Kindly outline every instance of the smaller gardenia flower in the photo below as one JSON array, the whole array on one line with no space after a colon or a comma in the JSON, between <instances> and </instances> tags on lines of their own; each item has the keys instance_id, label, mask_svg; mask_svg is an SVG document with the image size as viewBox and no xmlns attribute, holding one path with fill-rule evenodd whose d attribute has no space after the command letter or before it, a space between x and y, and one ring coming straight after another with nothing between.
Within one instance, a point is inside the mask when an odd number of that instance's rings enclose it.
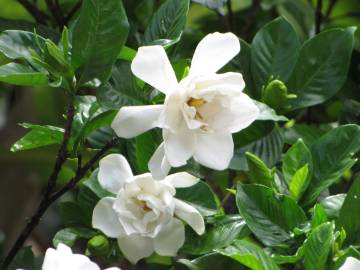
<instances>
[{"instance_id":1,"label":"smaller gardenia flower","mask_svg":"<svg viewBox=\"0 0 360 270\"><path fill-rule=\"evenodd\" d=\"M57 249L49 248L47 249L42 267L42 270L100 270L99 266L95 263L90 260L87 256L79 254L73 254L71 248L59 242ZM107 270L122 270L116 267L115 267L104 269Z\"/></svg>"},{"instance_id":2,"label":"smaller gardenia flower","mask_svg":"<svg viewBox=\"0 0 360 270\"><path fill-rule=\"evenodd\" d=\"M359 270L360 268L360 261L357 259L353 257L348 257L347 259L346 257L345 263L338 269L341 270Z\"/></svg>"},{"instance_id":3,"label":"smaller gardenia flower","mask_svg":"<svg viewBox=\"0 0 360 270\"><path fill-rule=\"evenodd\" d=\"M177 187L190 187L199 181L189 173L182 172L171 175L161 181L155 181L150 173L134 176L126 159L121 154L111 154L102 159L99 164L98 180L102 187L115 195L117 197L106 197L101 199L94 208L92 221L93 227L102 231L106 236L117 239L118 244L124 256L134 263L143 258L150 256L154 251L163 256L175 256L185 240L185 233L183 221L187 223L199 234L203 234L205 230L204 220L200 213L192 206L174 197Z\"/></svg>"},{"instance_id":4,"label":"smaller gardenia flower","mask_svg":"<svg viewBox=\"0 0 360 270\"><path fill-rule=\"evenodd\" d=\"M154 154L149 164L149 168L154 178L161 179L167 175L171 167L183 166L192 157L202 165L218 170L222 170L227 168L233 156L234 146L231 134L238 132L251 124L259 116L259 110L255 104L243 91L245 84L241 73L229 72L221 74L215 73L240 52L240 44L238 39L233 33L212 33L203 38L198 45L193 56L189 74L179 82L162 46L150 46L140 47L136 56L133 60L131 67L132 72L141 79L166 95L164 105L155 105L122 107L115 118L111 126L119 137L132 138L152 128L159 127L163 129L163 142Z\"/></svg>"}]
</instances>

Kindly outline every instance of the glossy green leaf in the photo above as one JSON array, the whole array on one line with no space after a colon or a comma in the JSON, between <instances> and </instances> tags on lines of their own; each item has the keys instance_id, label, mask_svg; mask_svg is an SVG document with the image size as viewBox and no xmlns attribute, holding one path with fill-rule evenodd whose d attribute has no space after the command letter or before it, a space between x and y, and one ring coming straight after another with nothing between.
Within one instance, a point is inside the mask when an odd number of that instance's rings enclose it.
<instances>
[{"instance_id":1,"label":"glossy green leaf","mask_svg":"<svg viewBox=\"0 0 360 270\"><path fill-rule=\"evenodd\" d=\"M205 233L200 236L196 234L193 230L189 229L186 230L186 240L180 252L183 253L195 255L200 255L212 252L213 250L223 248L227 246L236 239L240 239L249 234L250 232L247 227L244 220L239 216L237 215L230 218L224 218L216 221L211 228L207 228Z\"/></svg>"},{"instance_id":2,"label":"glossy green leaf","mask_svg":"<svg viewBox=\"0 0 360 270\"><path fill-rule=\"evenodd\" d=\"M310 176L313 165L313 163L311 153L308 147L307 147L302 139L298 139L296 143L292 145L292 146L286 153L283 159L283 163L282 168L283 174L286 181L289 185L292 181L294 176L297 172L298 170L302 168L307 164L308 164L308 175Z\"/></svg>"},{"instance_id":3,"label":"glossy green leaf","mask_svg":"<svg viewBox=\"0 0 360 270\"><path fill-rule=\"evenodd\" d=\"M252 243L242 240L237 240L228 247L224 249L217 251L223 255L228 256L242 264L250 269L255 270L280 270L280 269L270 256L265 253L262 248Z\"/></svg>"},{"instance_id":4,"label":"glossy green leaf","mask_svg":"<svg viewBox=\"0 0 360 270\"><path fill-rule=\"evenodd\" d=\"M45 46L45 39L40 36L30 32L18 30L8 30L0 33L0 52L4 54L7 57L11 59L18 59L22 58L26 59L30 62L32 62L31 57L30 50L34 50L38 55L42 55L42 51Z\"/></svg>"},{"instance_id":5,"label":"glossy green leaf","mask_svg":"<svg viewBox=\"0 0 360 270\"><path fill-rule=\"evenodd\" d=\"M15 63L9 63L0 67L0 82L3 82L16 85L25 86L48 86L48 79L46 74L37 71L27 66L21 64Z\"/></svg>"},{"instance_id":6,"label":"glossy green leaf","mask_svg":"<svg viewBox=\"0 0 360 270\"><path fill-rule=\"evenodd\" d=\"M269 187L273 187L272 186L274 182L274 172L270 169L267 166L260 158L253 154L247 151L246 156L249 170L247 174L251 182L254 183L261 184Z\"/></svg>"},{"instance_id":7,"label":"glossy green leaf","mask_svg":"<svg viewBox=\"0 0 360 270\"><path fill-rule=\"evenodd\" d=\"M265 104L254 100L255 103L259 110L259 115L257 119L255 120L259 120L280 121L288 121L288 120L285 116L279 115L277 115L276 111Z\"/></svg>"},{"instance_id":8,"label":"glossy green leaf","mask_svg":"<svg viewBox=\"0 0 360 270\"><path fill-rule=\"evenodd\" d=\"M340 90L345 82L349 66L353 45L354 28L346 29L333 29L322 32L313 38L304 43L302 47L295 67L288 82L288 87L289 91L296 94L298 98L287 101L293 110L318 104L327 100Z\"/></svg>"},{"instance_id":9,"label":"glossy green leaf","mask_svg":"<svg viewBox=\"0 0 360 270\"><path fill-rule=\"evenodd\" d=\"M32 130L19 140L12 145L11 150L13 152L32 149L44 146L55 144L60 144L63 138L63 133L64 133L63 129L57 127L51 126L45 126L35 125L27 123L24 123L20 125L25 128L31 128Z\"/></svg>"},{"instance_id":10,"label":"glossy green leaf","mask_svg":"<svg viewBox=\"0 0 360 270\"><path fill-rule=\"evenodd\" d=\"M237 187L236 201L240 214L245 220L250 229L263 244L271 246L285 244L291 238L290 231L294 228L306 221L306 216L302 209L298 206L294 200L287 196L275 193L272 189L261 185L245 185L239 184Z\"/></svg>"},{"instance_id":11,"label":"glossy green leaf","mask_svg":"<svg viewBox=\"0 0 360 270\"><path fill-rule=\"evenodd\" d=\"M302 139L305 144L309 147L318 139L323 135L326 133L326 129L312 125L300 124L296 124L291 127L285 128L284 131L284 139L286 143L291 145L297 143L298 139Z\"/></svg>"},{"instance_id":12,"label":"glossy green leaf","mask_svg":"<svg viewBox=\"0 0 360 270\"><path fill-rule=\"evenodd\" d=\"M336 221L336 228L339 230L344 227L346 234L345 245L360 245L360 220L359 216L360 210L360 176L354 182L351 187L349 191L341 208L339 217Z\"/></svg>"},{"instance_id":13,"label":"glossy green leaf","mask_svg":"<svg viewBox=\"0 0 360 270\"><path fill-rule=\"evenodd\" d=\"M310 149L312 154L314 167L312 178L308 188L302 199L303 204L308 205L315 201L318 195L340 178L343 174L345 172L353 166L356 160L352 159L353 154L360 150L360 127L356 125L344 125L336 128L330 131L316 141Z\"/></svg>"},{"instance_id":14,"label":"glossy green leaf","mask_svg":"<svg viewBox=\"0 0 360 270\"><path fill-rule=\"evenodd\" d=\"M346 196L346 194L336 194L338 195L329 196L320 201L320 205L323 207L326 214L329 219L333 219L338 218L340 214L340 210L342 206Z\"/></svg>"},{"instance_id":15,"label":"glossy green leaf","mask_svg":"<svg viewBox=\"0 0 360 270\"><path fill-rule=\"evenodd\" d=\"M260 138L255 141L252 141L244 146L238 147L235 142L235 148L234 155L229 167L232 169L241 170L248 170L245 155L246 152L250 152L258 156L262 160L263 160L268 167L272 167L280 160L284 144L282 132L281 132L280 128L274 127L271 132ZM241 140L245 138L251 139L252 134L257 133L257 130L253 130L250 126L246 132L250 131L248 135L240 132L240 133L234 135L235 141L239 141L241 144ZM261 130L259 134L263 134L262 131L266 132L268 128L265 123L265 127L261 127Z\"/></svg>"},{"instance_id":16,"label":"glossy green leaf","mask_svg":"<svg viewBox=\"0 0 360 270\"><path fill-rule=\"evenodd\" d=\"M293 176L289 186L289 193L292 198L297 201L298 201L306 190L309 184L310 180L310 175L309 166L310 165L306 164L304 166L297 171L295 173Z\"/></svg>"},{"instance_id":17,"label":"glossy green leaf","mask_svg":"<svg viewBox=\"0 0 360 270\"><path fill-rule=\"evenodd\" d=\"M87 228L81 227L71 227L60 230L56 233L53 239L53 244L55 247L60 243L62 243L70 247L74 246L77 240L82 239L89 239L97 234L97 232Z\"/></svg>"},{"instance_id":18,"label":"glossy green leaf","mask_svg":"<svg viewBox=\"0 0 360 270\"><path fill-rule=\"evenodd\" d=\"M200 211L204 216L213 215L218 213L218 199L207 184L203 181L199 181L198 183L190 187L186 188L177 188L175 197L192 205Z\"/></svg>"},{"instance_id":19,"label":"glossy green leaf","mask_svg":"<svg viewBox=\"0 0 360 270\"><path fill-rule=\"evenodd\" d=\"M211 9L218 11L220 14L224 15L224 7L227 1L228 0L192 0L193 2L201 4Z\"/></svg>"},{"instance_id":20,"label":"glossy green leaf","mask_svg":"<svg viewBox=\"0 0 360 270\"><path fill-rule=\"evenodd\" d=\"M145 173L149 171L148 166L149 161L152 156L157 148L159 144L158 139L155 132L150 131L140 135L135 138L135 144L136 142L135 149L136 161L139 172L140 173Z\"/></svg>"},{"instance_id":21,"label":"glossy green leaf","mask_svg":"<svg viewBox=\"0 0 360 270\"><path fill-rule=\"evenodd\" d=\"M328 219L326 215L326 213L324 209L321 205L322 204L316 204L313 209L311 225L311 228L314 229L320 225L328 221Z\"/></svg>"},{"instance_id":22,"label":"glossy green leaf","mask_svg":"<svg viewBox=\"0 0 360 270\"><path fill-rule=\"evenodd\" d=\"M36 270L38 269L35 264L35 257L32 251L32 249L30 245L19 250L18 252L11 263L7 269L10 270L16 270L23 269L32 270Z\"/></svg>"},{"instance_id":23,"label":"glossy green leaf","mask_svg":"<svg viewBox=\"0 0 360 270\"><path fill-rule=\"evenodd\" d=\"M122 2L119 0L109 0L105 1L99 0L89 0L83 2L80 14L75 26L72 36L72 64L75 68L80 69L79 76L78 86L83 84L92 79L97 78L102 82L107 80L110 75L112 66L126 41L129 29L129 25Z\"/></svg>"},{"instance_id":24,"label":"glossy green leaf","mask_svg":"<svg viewBox=\"0 0 360 270\"><path fill-rule=\"evenodd\" d=\"M324 223L313 230L310 234L304 245L304 262L305 270L324 270L328 269L326 266L327 259L333 242L333 231L331 223Z\"/></svg>"},{"instance_id":25,"label":"glossy green leaf","mask_svg":"<svg viewBox=\"0 0 360 270\"><path fill-rule=\"evenodd\" d=\"M189 8L189 0L166 0L155 13L152 18L148 26L145 31L144 36L144 44L147 45L157 40L178 40L182 33L184 29L186 22L186 18Z\"/></svg>"},{"instance_id":26,"label":"glossy green leaf","mask_svg":"<svg viewBox=\"0 0 360 270\"><path fill-rule=\"evenodd\" d=\"M300 43L296 34L292 27L284 18L280 17L267 24L257 32L252 43L252 48L251 69L255 84L257 89L261 89L268 82L271 77L286 82L290 75L292 70L296 63L300 47Z\"/></svg>"},{"instance_id":27,"label":"glossy green leaf","mask_svg":"<svg viewBox=\"0 0 360 270\"><path fill-rule=\"evenodd\" d=\"M186 259L181 259L177 261L180 263L186 266L186 269L193 270L217 270L221 269L232 270L245 270L249 268L244 267L238 262L227 256L224 256L218 253L210 253L203 256L197 258L191 261Z\"/></svg>"},{"instance_id":28,"label":"glossy green leaf","mask_svg":"<svg viewBox=\"0 0 360 270\"><path fill-rule=\"evenodd\" d=\"M117 61L115 65L112 70L112 74L111 78L109 82L104 84L97 89L97 99L100 105L105 108L110 109L118 109L126 105L138 105L147 104L149 99L145 93L137 86L136 79L133 75L130 68L130 63L122 61Z\"/></svg>"}]
</instances>

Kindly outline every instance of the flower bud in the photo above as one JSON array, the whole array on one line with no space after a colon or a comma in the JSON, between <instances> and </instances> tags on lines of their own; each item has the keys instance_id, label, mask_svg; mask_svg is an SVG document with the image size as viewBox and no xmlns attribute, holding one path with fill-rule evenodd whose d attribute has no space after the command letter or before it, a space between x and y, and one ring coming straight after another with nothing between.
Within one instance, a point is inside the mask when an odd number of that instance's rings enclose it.
<instances>
[{"instance_id":1,"label":"flower bud","mask_svg":"<svg viewBox=\"0 0 360 270\"><path fill-rule=\"evenodd\" d=\"M290 94L288 94L288 90L287 87L284 82L283 82L279 80L271 80L266 86L263 91L262 99L264 103L265 103L276 110L284 108L285 105L288 99L296 98L296 95Z\"/></svg>"},{"instance_id":2,"label":"flower bud","mask_svg":"<svg viewBox=\"0 0 360 270\"><path fill-rule=\"evenodd\" d=\"M105 236L101 235L96 235L89 240L87 245L87 249L94 255L100 256L108 254L108 253L110 249L110 244L108 240Z\"/></svg>"}]
</instances>

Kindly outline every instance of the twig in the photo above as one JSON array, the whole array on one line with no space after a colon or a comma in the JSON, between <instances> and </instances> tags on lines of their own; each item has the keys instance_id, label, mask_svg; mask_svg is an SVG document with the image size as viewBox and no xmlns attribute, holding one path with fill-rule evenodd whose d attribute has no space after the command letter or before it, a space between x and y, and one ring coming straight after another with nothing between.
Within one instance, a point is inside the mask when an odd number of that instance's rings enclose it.
<instances>
[{"instance_id":1,"label":"twig","mask_svg":"<svg viewBox=\"0 0 360 270\"><path fill-rule=\"evenodd\" d=\"M330 2L327 10L325 14L325 20L328 20L337 2L337 0L330 0Z\"/></svg>"},{"instance_id":2,"label":"twig","mask_svg":"<svg viewBox=\"0 0 360 270\"><path fill-rule=\"evenodd\" d=\"M322 8L323 2L322 0L318 0L317 3L315 13L315 34L316 34L320 33L321 29L321 25L323 17L322 12Z\"/></svg>"},{"instance_id":3,"label":"twig","mask_svg":"<svg viewBox=\"0 0 360 270\"><path fill-rule=\"evenodd\" d=\"M60 29L62 29L63 28L65 19L63 14L62 13L61 9L59 5L53 2L53 0L47 0L45 1L48 8L55 19Z\"/></svg>"},{"instance_id":4,"label":"twig","mask_svg":"<svg viewBox=\"0 0 360 270\"><path fill-rule=\"evenodd\" d=\"M18 0L19 3L35 18L36 22L41 24L46 25L48 20L50 19L49 16L40 10L38 8L34 3L30 2L27 0Z\"/></svg>"},{"instance_id":5,"label":"twig","mask_svg":"<svg viewBox=\"0 0 360 270\"><path fill-rule=\"evenodd\" d=\"M67 25L76 12L79 10L82 4L82 1L79 1L79 3L78 1L70 11L67 16L66 16L64 20L64 24Z\"/></svg>"},{"instance_id":6,"label":"twig","mask_svg":"<svg viewBox=\"0 0 360 270\"><path fill-rule=\"evenodd\" d=\"M76 175L68 181L66 185L59 190L50 194L46 193L43 198L39 206L34 214L28 222L8 254L2 263L0 269L5 270L9 265L15 256L21 248L28 237L40 221L42 217L51 204L68 191L75 187L76 185L86 174L95 164L107 151L118 143L120 139L114 139L108 143L99 151L82 167L77 169ZM49 179L49 183L53 180ZM47 191L49 190L49 184L48 186ZM54 173L51 175L55 175Z\"/></svg>"},{"instance_id":7,"label":"twig","mask_svg":"<svg viewBox=\"0 0 360 270\"><path fill-rule=\"evenodd\" d=\"M227 0L226 5L227 3L228 14L227 19L228 17L228 24L230 28L230 31L233 32L235 31L234 26L235 26L234 21L232 6L232 4L231 0Z\"/></svg>"},{"instance_id":8,"label":"twig","mask_svg":"<svg viewBox=\"0 0 360 270\"><path fill-rule=\"evenodd\" d=\"M47 182L47 186L37 210L27 223L25 227L17 239L7 255L3 261L0 269L5 270L9 265L18 252L21 248L28 237L39 222L44 213L51 203L50 197L56 185L58 175L63 165L66 161L68 156L67 148L71 133L71 129L74 116L74 102L72 96L67 109L66 115L66 119L65 128L63 139L60 147L58 151L54 166L52 172L49 177Z\"/></svg>"}]
</instances>

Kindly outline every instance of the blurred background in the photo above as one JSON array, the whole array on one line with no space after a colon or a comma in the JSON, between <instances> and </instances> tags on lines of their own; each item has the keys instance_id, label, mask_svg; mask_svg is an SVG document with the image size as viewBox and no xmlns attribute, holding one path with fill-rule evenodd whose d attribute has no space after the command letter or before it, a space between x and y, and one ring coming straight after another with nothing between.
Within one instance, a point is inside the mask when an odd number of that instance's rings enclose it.
<instances>
[{"instance_id":1,"label":"blurred background","mask_svg":"<svg viewBox=\"0 0 360 270\"><path fill-rule=\"evenodd\" d=\"M16 87L0 83L0 241L2 249L7 249L37 205L44 185L54 163L57 145L28 151L10 152L11 145L23 136L28 131L17 124L22 122L63 126L63 118L65 94L53 88L32 88ZM360 27L360 0L257 0L193 0L190 7L186 29L176 53L188 58L199 40L207 33L216 31L225 32L230 30L246 41L250 42L254 34L260 27L280 15L284 16L294 27L303 41L314 35L316 22L321 17L321 29L336 27L355 26ZM45 0L0 0L0 31L11 29L24 29L32 31L35 27L40 34L42 28L32 16L26 3L37 7L46 18L47 27L52 28L55 40L59 32L56 22L48 8ZM359 106L360 103L344 104L341 97L345 94L354 100L359 100L360 88L359 64L360 60L360 31L357 31L355 49L348 81L343 89L324 106L312 108L312 123L321 122L330 123L339 119L341 111L350 106ZM133 33L142 32L154 12L163 1L155 0L123 0L129 19ZM55 204L46 214L43 220L29 240L34 247L34 251L42 252L50 245L53 235L62 226L57 207ZM76 16L81 0L59 0L57 8L65 14L70 14L69 25ZM66 181L73 173L73 165L70 161L61 172L60 181ZM139 45L135 34L131 34L126 46L136 49ZM0 56L0 64L5 64L4 59ZM353 116L359 118L360 110Z\"/></svg>"}]
</instances>

